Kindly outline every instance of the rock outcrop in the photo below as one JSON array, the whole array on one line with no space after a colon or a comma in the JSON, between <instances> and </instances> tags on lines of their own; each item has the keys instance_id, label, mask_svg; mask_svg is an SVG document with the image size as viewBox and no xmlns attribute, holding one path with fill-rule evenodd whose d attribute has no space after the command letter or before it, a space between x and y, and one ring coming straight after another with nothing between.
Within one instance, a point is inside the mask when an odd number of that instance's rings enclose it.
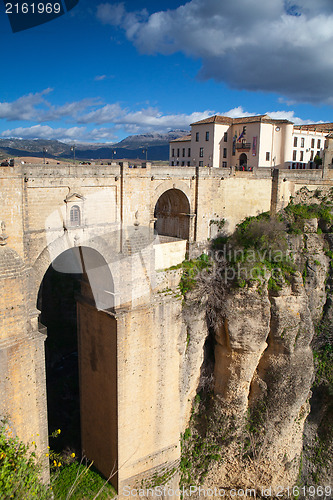
<instances>
[{"instance_id":1,"label":"rock outcrop","mask_svg":"<svg viewBox=\"0 0 333 500\"><path fill-rule=\"evenodd\" d=\"M235 423L234 438L224 448L217 422L212 437L219 450L219 455L207 469L202 487L244 488L292 487L297 484L308 485L315 484L328 485L332 479L332 465L327 457L321 473L318 463L314 465L320 440L325 436L327 449L332 449L333 433L327 419L333 415L333 407L326 385L313 386L315 375L313 356L313 338L318 339L318 328L324 324L325 339L332 338L333 308L331 296L330 259L329 255L333 255L333 236L318 229L318 218L313 217L303 221L303 230L301 234L287 234L288 245L295 269L276 286L272 286L269 279L253 280L239 286L230 286L226 293L219 319L215 323L215 351L214 385L215 401L221 415ZM207 427L209 408L203 405L197 412L199 425L190 427L190 432L198 439L200 428L205 428L204 440L208 438ZM201 339L196 345L200 348L207 333L202 312L199 321L190 320L197 328L196 338ZM188 359L183 369L192 368L191 373L197 371L198 365ZM205 335L199 333L200 329L206 330Z\"/></svg>"}]
</instances>

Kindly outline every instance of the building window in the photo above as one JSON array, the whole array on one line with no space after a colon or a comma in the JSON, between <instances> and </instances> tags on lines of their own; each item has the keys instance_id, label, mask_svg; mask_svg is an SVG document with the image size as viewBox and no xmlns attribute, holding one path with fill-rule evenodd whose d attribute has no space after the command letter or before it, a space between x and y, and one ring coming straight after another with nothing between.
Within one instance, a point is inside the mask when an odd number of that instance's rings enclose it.
<instances>
[{"instance_id":1,"label":"building window","mask_svg":"<svg viewBox=\"0 0 333 500\"><path fill-rule=\"evenodd\" d=\"M171 166L174 166L174 161L172 161L171 164Z\"/></svg>"},{"instance_id":2,"label":"building window","mask_svg":"<svg viewBox=\"0 0 333 500\"><path fill-rule=\"evenodd\" d=\"M188 161L187 164L187 166L190 166L190 161Z\"/></svg>"},{"instance_id":3,"label":"building window","mask_svg":"<svg viewBox=\"0 0 333 500\"><path fill-rule=\"evenodd\" d=\"M297 152L295 149L293 152L293 161L296 161L297 157Z\"/></svg>"},{"instance_id":4,"label":"building window","mask_svg":"<svg viewBox=\"0 0 333 500\"><path fill-rule=\"evenodd\" d=\"M314 157L314 151L311 151L310 160L311 161L313 161Z\"/></svg>"},{"instance_id":5,"label":"building window","mask_svg":"<svg viewBox=\"0 0 333 500\"><path fill-rule=\"evenodd\" d=\"M266 161L269 161L270 159L270 152L266 152Z\"/></svg>"},{"instance_id":6,"label":"building window","mask_svg":"<svg viewBox=\"0 0 333 500\"><path fill-rule=\"evenodd\" d=\"M175 155L175 151L176 150L172 149L172 157L176 156Z\"/></svg>"},{"instance_id":7,"label":"building window","mask_svg":"<svg viewBox=\"0 0 333 500\"><path fill-rule=\"evenodd\" d=\"M203 161L199 161L199 167L203 167Z\"/></svg>"},{"instance_id":8,"label":"building window","mask_svg":"<svg viewBox=\"0 0 333 500\"><path fill-rule=\"evenodd\" d=\"M209 131L206 131L206 137L205 135L206 141L209 141Z\"/></svg>"},{"instance_id":9,"label":"building window","mask_svg":"<svg viewBox=\"0 0 333 500\"><path fill-rule=\"evenodd\" d=\"M202 147L201 146L199 156L202 158L204 155L204 148Z\"/></svg>"},{"instance_id":10,"label":"building window","mask_svg":"<svg viewBox=\"0 0 333 500\"><path fill-rule=\"evenodd\" d=\"M317 155L319 158L320 156L320 150L317 150L316 156Z\"/></svg>"},{"instance_id":11,"label":"building window","mask_svg":"<svg viewBox=\"0 0 333 500\"><path fill-rule=\"evenodd\" d=\"M316 139L312 138L311 143L311 148L314 148L315 146L315 140Z\"/></svg>"},{"instance_id":12,"label":"building window","mask_svg":"<svg viewBox=\"0 0 333 500\"><path fill-rule=\"evenodd\" d=\"M185 148L183 148L182 151L182 156L185 157Z\"/></svg>"},{"instance_id":13,"label":"building window","mask_svg":"<svg viewBox=\"0 0 333 500\"><path fill-rule=\"evenodd\" d=\"M75 205L71 207L70 212L70 226L80 226L81 222L81 218L80 209L77 205Z\"/></svg>"},{"instance_id":14,"label":"building window","mask_svg":"<svg viewBox=\"0 0 333 500\"><path fill-rule=\"evenodd\" d=\"M225 168L227 168L227 162L225 161L222 162L222 167Z\"/></svg>"},{"instance_id":15,"label":"building window","mask_svg":"<svg viewBox=\"0 0 333 500\"><path fill-rule=\"evenodd\" d=\"M226 131L224 134L224 142L227 142L228 138L228 134Z\"/></svg>"},{"instance_id":16,"label":"building window","mask_svg":"<svg viewBox=\"0 0 333 500\"><path fill-rule=\"evenodd\" d=\"M301 138L301 148L304 148L304 138Z\"/></svg>"},{"instance_id":17,"label":"building window","mask_svg":"<svg viewBox=\"0 0 333 500\"><path fill-rule=\"evenodd\" d=\"M185 166L185 162L183 160L181 163L181 166Z\"/></svg>"},{"instance_id":18,"label":"building window","mask_svg":"<svg viewBox=\"0 0 333 500\"><path fill-rule=\"evenodd\" d=\"M177 161L176 166L179 166L179 161Z\"/></svg>"},{"instance_id":19,"label":"building window","mask_svg":"<svg viewBox=\"0 0 333 500\"><path fill-rule=\"evenodd\" d=\"M294 137L294 147L297 147L297 137Z\"/></svg>"},{"instance_id":20,"label":"building window","mask_svg":"<svg viewBox=\"0 0 333 500\"><path fill-rule=\"evenodd\" d=\"M304 153L302 150L300 153L300 161L303 162L304 160Z\"/></svg>"},{"instance_id":21,"label":"building window","mask_svg":"<svg viewBox=\"0 0 333 500\"><path fill-rule=\"evenodd\" d=\"M188 157L192 156L191 155L191 148L188 148Z\"/></svg>"},{"instance_id":22,"label":"building window","mask_svg":"<svg viewBox=\"0 0 333 500\"><path fill-rule=\"evenodd\" d=\"M321 145L321 141L319 138L317 141L317 149L320 149Z\"/></svg>"},{"instance_id":23,"label":"building window","mask_svg":"<svg viewBox=\"0 0 333 500\"><path fill-rule=\"evenodd\" d=\"M223 158L227 158L227 148L223 148Z\"/></svg>"},{"instance_id":24,"label":"building window","mask_svg":"<svg viewBox=\"0 0 333 500\"><path fill-rule=\"evenodd\" d=\"M199 132L196 132L196 140L195 138L196 142L199 142Z\"/></svg>"},{"instance_id":25,"label":"building window","mask_svg":"<svg viewBox=\"0 0 333 500\"><path fill-rule=\"evenodd\" d=\"M181 156L180 155L180 150L178 147L177 152L177 157Z\"/></svg>"}]
</instances>

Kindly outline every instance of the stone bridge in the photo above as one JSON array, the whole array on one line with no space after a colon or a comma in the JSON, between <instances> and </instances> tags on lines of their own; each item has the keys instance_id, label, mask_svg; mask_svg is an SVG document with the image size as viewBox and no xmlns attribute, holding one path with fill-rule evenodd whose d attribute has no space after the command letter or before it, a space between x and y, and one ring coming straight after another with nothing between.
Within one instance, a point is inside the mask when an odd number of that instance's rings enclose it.
<instances>
[{"instance_id":1,"label":"stone bridge","mask_svg":"<svg viewBox=\"0 0 333 500\"><path fill-rule=\"evenodd\" d=\"M7 416L16 434L26 442L35 441L42 456L46 453L48 442L46 366L53 363L52 352L46 365L44 347L47 332L52 342L68 341L67 320L77 332L79 376L81 444L84 453L107 478L115 470L111 481L118 490L127 484L136 485L147 475L176 465L180 455L180 434L186 426L193 397L196 391L203 354L199 355L191 369L186 388L181 388L186 366L186 329L183 323L181 297L175 292L181 271L167 269L183 261L185 254L197 255L217 233L219 220L226 219L225 229L230 232L243 217L272 209L276 210L287 204L291 195L304 185L314 188L332 181L322 178L322 171L273 171L264 168L253 172L237 172L227 169L153 166L148 163L136 168L124 163L109 166L25 165L0 168L1 227L0 244L1 321L0 352L1 416ZM76 304L68 305L69 291L76 290Z\"/></svg>"}]
</instances>

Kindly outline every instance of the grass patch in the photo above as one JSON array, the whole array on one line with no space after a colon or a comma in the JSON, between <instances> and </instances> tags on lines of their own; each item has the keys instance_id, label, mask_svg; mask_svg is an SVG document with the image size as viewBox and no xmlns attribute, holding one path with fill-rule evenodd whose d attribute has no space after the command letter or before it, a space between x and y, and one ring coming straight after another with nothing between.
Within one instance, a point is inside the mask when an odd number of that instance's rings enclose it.
<instances>
[{"instance_id":1,"label":"grass patch","mask_svg":"<svg viewBox=\"0 0 333 500\"><path fill-rule=\"evenodd\" d=\"M183 487L201 484L206 476L212 463L219 461L223 459L223 451L228 445L233 437L235 428L233 420L229 417L225 416L218 401L210 394L206 394L203 400L198 393L195 399L189 426L185 431L181 438L180 486Z\"/></svg>"},{"instance_id":2,"label":"grass patch","mask_svg":"<svg viewBox=\"0 0 333 500\"><path fill-rule=\"evenodd\" d=\"M91 463L82 464L82 463L75 462L64 467L52 476L52 483L55 499L66 500L71 491L70 500L81 500L84 498L94 498L97 494L99 499L110 499L117 495L113 487L93 468Z\"/></svg>"},{"instance_id":3,"label":"grass patch","mask_svg":"<svg viewBox=\"0 0 333 500\"><path fill-rule=\"evenodd\" d=\"M182 270L182 275L179 286L181 292L184 297L187 292L195 288L196 283L198 274L205 269L209 269L211 267L212 263L208 255L202 254L199 258L190 260L186 260L181 264Z\"/></svg>"}]
</instances>

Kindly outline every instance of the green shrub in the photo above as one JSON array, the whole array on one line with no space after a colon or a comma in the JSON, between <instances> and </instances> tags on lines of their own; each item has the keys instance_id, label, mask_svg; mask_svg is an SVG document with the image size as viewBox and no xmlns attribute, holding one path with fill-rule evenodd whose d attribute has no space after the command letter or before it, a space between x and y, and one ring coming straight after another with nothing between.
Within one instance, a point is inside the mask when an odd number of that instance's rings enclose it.
<instances>
[{"instance_id":1,"label":"green shrub","mask_svg":"<svg viewBox=\"0 0 333 500\"><path fill-rule=\"evenodd\" d=\"M8 425L3 421L0 428L0 486L1 498L28 499L32 498L47 499L52 498L50 489L41 483L40 476L41 469L37 461L35 451L31 452L28 446L24 444L16 437L12 437Z\"/></svg>"},{"instance_id":2,"label":"green shrub","mask_svg":"<svg viewBox=\"0 0 333 500\"><path fill-rule=\"evenodd\" d=\"M179 286L183 297L188 291L192 290L195 286L197 281L197 277L198 273L205 269L208 269L212 264L208 255L202 254L199 258L191 260L187 260L183 261L182 266L183 271Z\"/></svg>"}]
</instances>

